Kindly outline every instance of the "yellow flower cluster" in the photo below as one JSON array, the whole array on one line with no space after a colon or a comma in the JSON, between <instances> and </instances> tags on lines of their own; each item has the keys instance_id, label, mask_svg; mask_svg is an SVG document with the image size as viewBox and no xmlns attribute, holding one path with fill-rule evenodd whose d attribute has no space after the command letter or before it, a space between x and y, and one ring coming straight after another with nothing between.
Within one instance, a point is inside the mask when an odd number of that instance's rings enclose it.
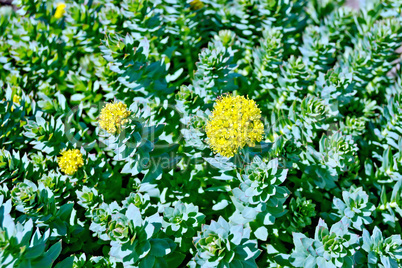
<instances>
[{"instance_id":1,"label":"yellow flower cluster","mask_svg":"<svg viewBox=\"0 0 402 268\"><path fill-rule=\"evenodd\" d=\"M21 97L17 95L14 95L13 98L13 103L18 104L19 106L21 98Z\"/></svg>"},{"instance_id":2,"label":"yellow flower cluster","mask_svg":"<svg viewBox=\"0 0 402 268\"><path fill-rule=\"evenodd\" d=\"M114 102L116 103L108 103L101 111L101 113L99 119L99 123L100 127L106 130L109 134L119 133L122 126L129 120L125 119L130 115L130 111L127 110L127 105L123 103L119 102Z\"/></svg>"},{"instance_id":3,"label":"yellow flower cluster","mask_svg":"<svg viewBox=\"0 0 402 268\"><path fill-rule=\"evenodd\" d=\"M200 0L194 0L190 2L190 8L193 10L198 10L204 7L204 3Z\"/></svg>"},{"instance_id":4,"label":"yellow flower cluster","mask_svg":"<svg viewBox=\"0 0 402 268\"><path fill-rule=\"evenodd\" d=\"M72 149L68 150L65 150L61 152L61 157L58 158L58 162L59 166L61 169L61 171L68 175L72 175L76 172L77 172L78 168L83 166L84 162L83 163L83 158L81 152L77 149Z\"/></svg>"},{"instance_id":5,"label":"yellow flower cluster","mask_svg":"<svg viewBox=\"0 0 402 268\"><path fill-rule=\"evenodd\" d=\"M206 133L208 137L210 146L213 151L227 157L232 157L242 148L247 144L250 147L255 146L255 143L261 141L264 133L264 127L261 121L261 112L254 101L247 99L242 96L225 95L216 101L213 111L206 126Z\"/></svg>"},{"instance_id":6,"label":"yellow flower cluster","mask_svg":"<svg viewBox=\"0 0 402 268\"><path fill-rule=\"evenodd\" d=\"M58 19L62 18L65 12L66 4L64 3L58 3L56 9L54 16L57 20Z\"/></svg>"}]
</instances>

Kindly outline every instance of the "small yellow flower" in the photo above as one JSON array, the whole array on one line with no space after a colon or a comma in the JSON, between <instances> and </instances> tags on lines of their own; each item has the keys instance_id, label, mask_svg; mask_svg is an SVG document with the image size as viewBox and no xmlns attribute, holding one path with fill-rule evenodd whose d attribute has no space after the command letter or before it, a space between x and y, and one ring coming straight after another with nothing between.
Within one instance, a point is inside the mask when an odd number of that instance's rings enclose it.
<instances>
[{"instance_id":1,"label":"small yellow flower","mask_svg":"<svg viewBox=\"0 0 402 268\"><path fill-rule=\"evenodd\" d=\"M57 20L58 19L62 18L65 12L66 4L64 3L58 3L56 9L54 16Z\"/></svg>"},{"instance_id":2,"label":"small yellow flower","mask_svg":"<svg viewBox=\"0 0 402 268\"><path fill-rule=\"evenodd\" d=\"M261 112L254 101L247 99L242 96L237 96L225 95L216 101L213 111L206 126L206 133L208 137L208 143L213 151L227 157L232 157L241 149L247 145L251 147L262 140L264 129L263 123L261 121Z\"/></svg>"},{"instance_id":3,"label":"small yellow flower","mask_svg":"<svg viewBox=\"0 0 402 268\"><path fill-rule=\"evenodd\" d=\"M83 158L81 152L77 149L70 149L68 150L63 150L61 153L61 157L58 158L58 162L59 166L61 169L61 171L68 175L72 175L79 170L77 169L81 167L84 165Z\"/></svg>"},{"instance_id":4,"label":"small yellow flower","mask_svg":"<svg viewBox=\"0 0 402 268\"><path fill-rule=\"evenodd\" d=\"M20 99L22 98L17 95L14 95L13 98L12 102L13 102L11 105L11 112L15 111L14 110L14 104L20 105Z\"/></svg>"},{"instance_id":5,"label":"small yellow flower","mask_svg":"<svg viewBox=\"0 0 402 268\"><path fill-rule=\"evenodd\" d=\"M190 8L193 10L198 10L204 7L204 3L200 0L194 0L190 2Z\"/></svg>"},{"instance_id":6,"label":"small yellow flower","mask_svg":"<svg viewBox=\"0 0 402 268\"><path fill-rule=\"evenodd\" d=\"M129 116L131 112L127 110L127 105L121 102L116 102L114 103L108 103L101 111L101 113L99 119L99 124L101 128L105 129L108 133L113 134L117 132L118 134L120 131L122 126L128 121L127 117Z\"/></svg>"},{"instance_id":7,"label":"small yellow flower","mask_svg":"<svg viewBox=\"0 0 402 268\"><path fill-rule=\"evenodd\" d=\"M13 98L13 103L18 104L19 106L21 98L21 97L17 95L14 95Z\"/></svg>"}]
</instances>

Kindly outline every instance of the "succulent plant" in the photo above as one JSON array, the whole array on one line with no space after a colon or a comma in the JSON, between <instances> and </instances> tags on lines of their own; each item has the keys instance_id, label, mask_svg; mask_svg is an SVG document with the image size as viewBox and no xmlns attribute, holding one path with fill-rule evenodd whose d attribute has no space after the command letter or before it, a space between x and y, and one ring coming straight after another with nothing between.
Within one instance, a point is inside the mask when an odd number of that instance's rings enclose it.
<instances>
[{"instance_id":1,"label":"succulent plant","mask_svg":"<svg viewBox=\"0 0 402 268\"><path fill-rule=\"evenodd\" d=\"M331 189L336 186L335 182L342 176L354 175L360 164L357 155L358 148L352 136L343 135L339 130L330 136L323 135L319 142L319 150L318 152L313 148L309 146L308 155L302 155L303 162L307 164L304 169L305 173L303 175L304 177L313 176L315 184L321 188Z\"/></svg>"},{"instance_id":2,"label":"succulent plant","mask_svg":"<svg viewBox=\"0 0 402 268\"><path fill-rule=\"evenodd\" d=\"M392 235L384 239L383 235L380 229L376 225L371 236L365 228L363 231L363 237L362 249L368 253L368 267L379 267L383 268L388 267L400 267L401 263L402 255L402 240L400 235Z\"/></svg>"},{"instance_id":3,"label":"succulent plant","mask_svg":"<svg viewBox=\"0 0 402 268\"><path fill-rule=\"evenodd\" d=\"M89 258L83 253L78 256L74 256L73 268L85 268L83 267L95 268L104 266L113 268L117 267L115 262L111 262L108 258L101 256L93 256Z\"/></svg>"},{"instance_id":4,"label":"succulent plant","mask_svg":"<svg viewBox=\"0 0 402 268\"><path fill-rule=\"evenodd\" d=\"M316 215L315 206L316 206L311 200L307 200L304 196L303 198L297 197L296 199L292 198L289 203L288 212L283 220L282 226L290 233L300 231L305 227L311 225L311 218Z\"/></svg>"},{"instance_id":5,"label":"succulent plant","mask_svg":"<svg viewBox=\"0 0 402 268\"><path fill-rule=\"evenodd\" d=\"M92 221L89 229L93 232L101 239L105 241L111 240L110 239L110 237L107 232L107 225L109 224L112 215L119 212L121 208L117 203L118 202L113 202L110 204L102 203L92 209L89 213L89 217L91 217Z\"/></svg>"},{"instance_id":6,"label":"succulent plant","mask_svg":"<svg viewBox=\"0 0 402 268\"><path fill-rule=\"evenodd\" d=\"M190 267L237 267L242 266L253 267L257 267L255 260L261 252L257 248L257 242L250 239L250 229L245 228L241 225L233 225L221 217L216 221L211 221L210 225L203 225L201 231L194 239L194 244L196 248L196 253Z\"/></svg>"},{"instance_id":7,"label":"succulent plant","mask_svg":"<svg viewBox=\"0 0 402 268\"><path fill-rule=\"evenodd\" d=\"M25 182L19 183L12 189L11 193L12 199L16 206L16 209L22 212L23 212L31 210L37 205L35 201L36 201L36 197L39 193L38 194L38 189L36 185L32 182L27 180Z\"/></svg>"},{"instance_id":8,"label":"succulent plant","mask_svg":"<svg viewBox=\"0 0 402 268\"><path fill-rule=\"evenodd\" d=\"M61 251L61 241L55 243L49 248L50 229L43 234L42 235L38 228L34 229L33 221L29 220L22 224L13 219L10 214L12 206L10 200L5 201L3 196L0 196L0 250L0 262L4 268L16 267L20 268L27 267L51 267ZM73 267L67 265L66 267Z\"/></svg>"},{"instance_id":9,"label":"succulent plant","mask_svg":"<svg viewBox=\"0 0 402 268\"><path fill-rule=\"evenodd\" d=\"M94 188L90 188L86 186L83 186L82 191L78 191L78 189L76 192L78 200L77 203L86 209L89 209L97 205L98 202L102 200L102 199L99 195L97 190Z\"/></svg>"},{"instance_id":10,"label":"succulent plant","mask_svg":"<svg viewBox=\"0 0 402 268\"><path fill-rule=\"evenodd\" d=\"M110 254L116 261L121 262L125 265L146 265L150 263L156 265L167 265L166 261L163 257L167 255L175 249L176 245L169 238L158 238L157 235L161 227L162 218L156 214L143 220L140 211L134 204L130 204L127 209L125 214L118 213L113 215L108 227L108 234L111 239L111 244Z\"/></svg>"},{"instance_id":11,"label":"succulent plant","mask_svg":"<svg viewBox=\"0 0 402 268\"><path fill-rule=\"evenodd\" d=\"M150 197L147 193L143 194L138 192L139 193L130 193L130 194L124 201L123 199L122 205L127 208L130 204L133 204L141 210L142 214L146 214L145 213L149 207L150 203Z\"/></svg>"},{"instance_id":12,"label":"succulent plant","mask_svg":"<svg viewBox=\"0 0 402 268\"><path fill-rule=\"evenodd\" d=\"M373 204L369 202L369 196L365 192L362 187L358 187L349 191L342 191L343 201L341 199L334 197L333 204L334 208L338 211L334 214L339 218L346 217L350 219L352 227L358 230L362 231L364 225L367 225L372 223L371 215L375 208Z\"/></svg>"},{"instance_id":13,"label":"succulent plant","mask_svg":"<svg viewBox=\"0 0 402 268\"><path fill-rule=\"evenodd\" d=\"M342 220L336 223L329 229L326 223L321 219L320 219L315 231L314 239L309 238L301 233L293 233L293 239L295 247L289 259L291 264L295 267L353 267L353 256L355 253L359 240L358 235L351 233L348 229L350 222L347 218L343 218Z\"/></svg>"},{"instance_id":14,"label":"succulent plant","mask_svg":"<svg viewBox=\"0 0 402 268\"><path fill-rule=\"evenodd\" d=\"M239 175L238 177L241 182L239 188L233 189L233 198L234 203L237 208L236 212L231 216L230 220L238 224L244 224L257 219L257 215L261 213L260 218L263 218L264 225L273 224L276 218L284 215L287 211L282 207L289 194L289 192L286 187L280 185L285 181L287 173L287 169L280 169L278 165L278 160L276 159L267 162L256 156L253 160L251 164L246 167L243 174Z\"/></svg>"},{"instance_id":15,"label":"succulent plant","mask_svg":"<svg viewBox=\"0 0 402 268\"><path fill-rule=\"evenodd\" d=\"M179 201L172 207L167 207L164 209L162 227L168 235L176 237L175 241L183 248L183 251L187 250L190 247L192 238L196 235L196 233L200 226L204 221L205 215L199 212L199 207Z\"/></svg>"}]
</instances>

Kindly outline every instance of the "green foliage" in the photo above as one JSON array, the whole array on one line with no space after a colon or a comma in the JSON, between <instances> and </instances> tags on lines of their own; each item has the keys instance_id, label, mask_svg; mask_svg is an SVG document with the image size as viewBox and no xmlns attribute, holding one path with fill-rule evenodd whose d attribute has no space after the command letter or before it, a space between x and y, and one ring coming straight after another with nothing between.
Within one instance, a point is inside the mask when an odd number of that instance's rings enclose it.
<instances>
[{"instance_id":1,"label":"green foliage","mask_svg":"<svg viewBox=\"0 0 402 268\"><path fill-rule=\"evenodd\" d=\"M370 216L375 207L372 203L368 202L369 197L360 187L353 190L351 189L349 193L345 191L342 193L343 201L335 197L333 203L334 201L334 206L338 211L335 215L341 218L345 217L351 220L352 224L352 227L357 229L361 231L364 224L369 224L373 222Z\"/></svg>"},{"instance_id":2,"label":"green foliage","mask_svg":"<svg viewBox=\"0 0 402 268\"><path fill-rule=\"evenodd\" d=\"M402 241L400 235L393 235L389 237L384 239L382 233L378 228L379 227L374 227L373 233L371 236L367 230L363 229L363 240L362 249L368 253L368 267L399 267L402 254Z\"/></svg>"},{"instance_id":3,"label":"green foliage","mask_svg":"<svg viewBox=\"0 0 402 268\"><path fill-rule=\"evenodd\" d=\"M55 260L59 255L61 251L61 240L49 248L48 249L46 243L49 238L50 230L49 230L43 234L40 233L39 229L34 229L32 220L28 220L23 224L14 221L10 214L11 210L11 201L9 200L4 203L3 195L0 198L0 210L1 214L0 219L0 246L1 250L0 257L0 261L3 267L52 267ZM68 265L69 261L64 259L65 267L72 267L72 262Z\"/></svg>"},{"instance_id":4,"label":"green foliage","mask_svg":"<svg viewBox=\"0 0 402 268\"><path fill-rule=\"evenodd\" d=\"M250 229L244 229L242 225L233 225L228 223L227 221L220 217L217 222L212 221L210 225L203 225L202 229L198 236L194 238L194 243L197 251L194 260L189 267L239 267L237 266L257 267L255 261L259 254L256 241L250 240Z\"/></svg>"},{"instance_id":5,"label":"green foliage","mask_svg":"<svg viewBox=\"0 0 402 268\"><path fill-rule=\"evenodd\" d=\"M293 233L293 237L295 248L291 255L289 260L294 267L353 267L353 256L359 240L358 235L350 233L348 229L349 223L347 219L343 218L341 221L336 223L329 229L326 223L320 219L315 231L314 239L309 238L300 233Z\"/></svg>"},{"instance_id":6,"label":"green foliage","mask_svg":"<svg viewBox=\"0 0 402 268\"><path fill-rule=\"evenodd\" d=\"M308 0L123 0L65 1L65 7L56 1L14 0L11 6L0 5L0 267L7 267L213 267L401 267L402 173L402 73L400 66L402 41L402 1L360 0L358 9L349 7L350 1ZM216 102L224 94L247 97L257 103L265 129L262 141L252 147L246 146L231 158L212 153L205 129ZM121 124L115 134L106 133L99 122L102 109L111 102L121 102L130 115L122 119L118 111L109 112L107 124ZM72 175L65 174L60 167L60 163L74 166ZM75 150L70 158L61 157L65 150Z\"/></svg>"},{"instance_id":7,"label":"green foliage","mask_svg":"<svg viewBox=\"0 0 402 268\"><path fill-rule=\"evenodd\" d=\"M302 229L307 226L312 224L311 218L316 216L315 205L311 200L306 200L306 198L301 198L297 197L296 199L292 198L289 203L289 211L286 215L286 219L284 219L283 223L283 227L288 231L286 232L292 233Z\"/></svg>"},{"instance_id":8,"label":"green foliage","mask_svg":"<svg viewBox=\"0 0 402 268\"><path fill-rule=\"evenodd\" d=\"M162 225L168 235L172 235L177 238L175 239L179 244L184 252L190 248L192 238L196 235L197 230L204 221L205 215L199 212L199 210L196 206L178 201L174 207L166 207L163 214L164 222L163 220Z\"/></svg>"},{"instance_id":9,"label":"green foliage","mask_svg":"<svg viewBox=\"0 0 402 268\"><path fill-rule=\"evenodd\" d=\"M125 214L117 213L112 215L111 219L109 222L107 232L111 242L110 256L116 258L116 262L122 262L124 266L131 265L147 266L160 265L166 266L168 265L166 261L163 257L173 251L176 246L169 238L159 238L158 235L161 225L161 217L158 216L150 217L145 220L142 219L139 209L135 205L130 204L127 209Z\"/></svg>"},{"instance_id":10,"label":"green foliage","mask_svg":"<svg viewBox=\"0 0 402 268\"><path fill-rule=\"evenodd\" d=\"M242 224L257 220L257 222L254 222L253 226L262 228L266 225L274 224L275 219L285 214L287 210L284 210L283 205L289 194L288 188L280 186L286 179L287 170L282 170L278 168L278 159L271 160L269 163L264 163L257 155L253 160L253 161L245 170L239 179L241 182L239 188L233 189L233 201L236 207L236 211L230 219L235 223ZM261 237L256 234L257 238L265 240L264 236Z\"/></svg>"}]
</instances>

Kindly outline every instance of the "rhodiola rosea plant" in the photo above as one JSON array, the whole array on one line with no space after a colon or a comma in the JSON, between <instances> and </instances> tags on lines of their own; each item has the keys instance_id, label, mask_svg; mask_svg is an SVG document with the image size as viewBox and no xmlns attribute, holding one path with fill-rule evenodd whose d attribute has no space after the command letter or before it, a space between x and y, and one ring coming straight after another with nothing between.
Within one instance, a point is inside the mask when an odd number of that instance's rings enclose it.
<instances>
[{"instance_id":1,"label":"rhodiola rosea plant","mask_svg":"<svg viewBox=\"0 0 402 268\"><path fill-rule=\"evenodd\" d=\"M1 267L264 267L402 267L401 219L402 215L402 73L400 66L402 41L402 2L370 0L351 6L352 1L272 0L148 0L38 1L14 0L0 5L0 261Z\"/></svg>"}]
</instances>

